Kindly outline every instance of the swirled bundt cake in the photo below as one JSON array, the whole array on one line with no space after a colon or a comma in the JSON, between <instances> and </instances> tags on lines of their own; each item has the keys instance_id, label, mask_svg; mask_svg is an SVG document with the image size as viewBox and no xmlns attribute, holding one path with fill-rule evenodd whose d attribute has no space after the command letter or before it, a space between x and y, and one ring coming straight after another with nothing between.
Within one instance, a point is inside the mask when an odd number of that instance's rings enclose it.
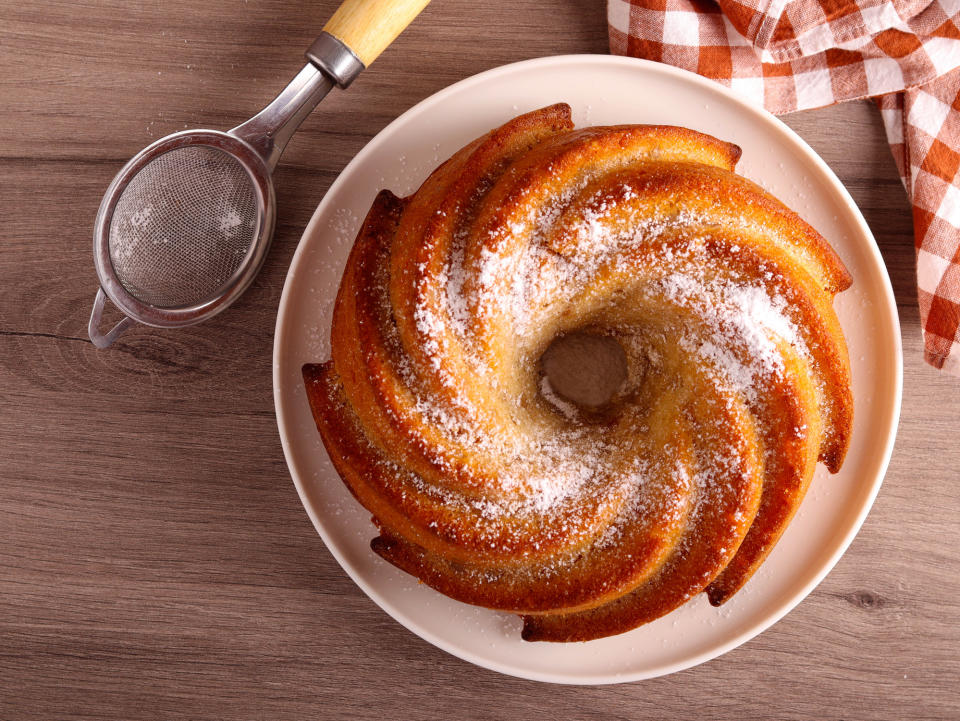
<instances>
[{"instance_id":1,"label":"swirled bundt cake","mask_svg":"<svg viewBox=\"0 0 960 721\"><path fill-rule=\"evenodd\" d=\"M568 106L560 104L520 116L469 144L434 171L410 198L379 193L349 256L335 305L330 362L303 366L309 403L334 466L380 530L371 547L386 560L453 599L523 615L525 640L588 640L625 631L664 615L701 591L717 606L741 588L770 553L801 501L819 459L834 473L843 461L851 429L852 403L846 347L831 300L852 282L844 265L817 232L769 194L733 172L740 148L679 126L573 127ZM575 333L611 338L624 350L625 378L609 400L595 408L558 397L541 361L553 341Z\"/></svg>"}]
</instances>

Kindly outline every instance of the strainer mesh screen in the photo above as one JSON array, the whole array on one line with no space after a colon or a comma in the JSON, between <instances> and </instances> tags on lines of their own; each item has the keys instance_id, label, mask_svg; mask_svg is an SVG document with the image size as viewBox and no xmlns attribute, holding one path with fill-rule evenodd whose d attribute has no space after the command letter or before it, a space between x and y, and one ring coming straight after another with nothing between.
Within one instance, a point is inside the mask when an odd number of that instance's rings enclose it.
<instances>
[{"instance_id":1,"label":"strainer mesh screen","mask_svg":"<svg viewBox=\"0 0 960 721\"><path fill-rule=\"evenodd\" d=\"M115 208L110 227L109 252L114 271L126 290L141 301L160 308L172 308L196 304L215 295L239 268L256 238L259 224L258 202L252 179L241 163L229 154L216 148L204 146L188 146L169 151L152 160L128 184Z\"/></svg>"}]
</instances>

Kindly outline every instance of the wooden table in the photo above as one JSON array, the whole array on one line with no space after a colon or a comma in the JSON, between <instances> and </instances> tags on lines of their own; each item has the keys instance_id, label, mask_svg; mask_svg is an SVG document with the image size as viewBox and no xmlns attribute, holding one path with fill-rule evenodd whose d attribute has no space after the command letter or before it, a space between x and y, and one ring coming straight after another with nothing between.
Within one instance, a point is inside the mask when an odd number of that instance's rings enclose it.
<instances>
[{"instance_id":1,"label":"wooden table","mask_svg":"<svg viewBox=\"0 0 960 721\"><path fill-rule=\"evenodd\" d=\"M864 211L889 267L903 324L905 375L903 415L896 451L879 498L857 539L832 573L798 608L766 633L709 664L650 682L595 688L558 687L505 677L451 657L406 631L363 596L328 553L298 502L282 456L271 398L271 349L275 314L284 276L302 229L330 183L366 142L403 110L454 81L505 63L549 54L606 52L605 12L600 0L437 0L348 92L330 95L294 138L277 173L279 229L265 269L238 305L206 325L178 331L131 330L109 351L96 351L86 337L86 322L97 284L91 261L91 226L102 192L122 163L150 140L189 125L228 129L264 104L300 68L302 53L337 3L278 0L23 2L4 0L0 5L0 390L0 719L577 718L960 718L960 560L955 539L960 535L960 380L942 375L922 363L910 213L874 107L860 102L786 118L834 169Z\"/></svg>"}]
</instances>

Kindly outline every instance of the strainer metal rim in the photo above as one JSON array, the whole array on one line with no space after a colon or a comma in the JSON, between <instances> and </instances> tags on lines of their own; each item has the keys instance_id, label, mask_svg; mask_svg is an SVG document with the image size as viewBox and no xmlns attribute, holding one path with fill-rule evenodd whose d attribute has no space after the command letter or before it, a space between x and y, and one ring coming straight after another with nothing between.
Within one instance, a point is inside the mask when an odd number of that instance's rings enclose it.
<instances>
[{"instance_id":1,"label":"strainer metal rim","mask_svg":"<svg viewBox=\"0 0 960 721\"><path fill-rule=\"evenodd\" d=\"M127 316L143 324L158 327L181 327L201 322L224 310L246 290L260 269L268 251L275 223L275 195L270 168L259 153L245 141L227 132L203 129L181 131L164 137L145 148L130 160L116 175L107 190L99 208L94 228L94 260L101 288L110 300ZM162 308L143 302L127 290L120 281L110 257L109 236L115 209L128 184L146 165L161 155L176 149L192 146L203 146L217 149L237 159L249 175L259 204L258 225L249 249L240 266L215 294L194 304L170 308Z\"/></svg>"}]
</instances>

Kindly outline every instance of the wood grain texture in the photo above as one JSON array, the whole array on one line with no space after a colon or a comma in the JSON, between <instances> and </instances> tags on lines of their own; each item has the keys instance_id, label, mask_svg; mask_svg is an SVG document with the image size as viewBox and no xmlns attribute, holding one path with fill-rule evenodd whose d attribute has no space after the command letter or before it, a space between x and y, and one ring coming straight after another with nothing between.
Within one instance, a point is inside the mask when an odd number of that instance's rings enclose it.
<instances>
[{"instance_id":1,"label":"wood grain texture","mask_svg":"<svg viewBox=\"0 0 960 721\"><path fill-rule=\"evenodd\" d=\"M277 172L279 229L264 271L237 305L204 326L176 331L132 329L108 352L95 351L84 331L96 287L91 255L91 226L102 192L120 164L151 140L186 126L232 127L261 106L300 68L303 51L337 6L330 0L304 4L281 0L19 2L0 0L0 470L0 719L263 719L342 718L494 719L781 718L953 719L960 717L960 563L955 543L960 531L960 383L922 363L910 214L874 108L860 102L786 118L821 154L850 190L874 231L893 280L903 328L906 371L903 417L893 461L878 501L850 550L814 593L775 627L718 660L665 678L609 688L556 687L504 677L453 658L409 633L378 609L344 574L316 535L292 487L278 440L271 396L271 337L284 274L308 218L337 173L370 138L403 110L454 81L508 62L550 54L606 51L604 4L596 0L448 0L434 2L348 91L329 96L292 141Z\"/></svg>"},{"instance_id":2,"label":"wood grain texture","mask_svg":"<svg viewBox=\"0 0 960 721\"><path fill-rule=\"evenodd\" d=\"M419 15L430 0L343 0L323 29L346 44L368 68L391 42Z\"/></svg>"}]
</instances>

